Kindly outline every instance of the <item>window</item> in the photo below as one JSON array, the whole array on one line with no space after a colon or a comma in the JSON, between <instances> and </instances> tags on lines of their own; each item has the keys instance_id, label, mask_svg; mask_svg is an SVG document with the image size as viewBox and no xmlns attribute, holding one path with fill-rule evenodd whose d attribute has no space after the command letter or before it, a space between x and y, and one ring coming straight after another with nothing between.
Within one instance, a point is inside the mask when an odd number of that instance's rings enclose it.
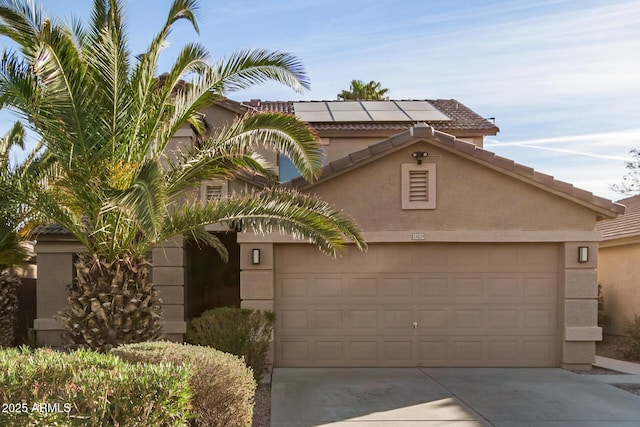
<instances>
[{"instance_id":1,"label":"window","mask_svg":"<svg viewBox=\"0 0 640 427\"><path fill-rule=\"evenodd\" d=\"M279 182L286 182L301 175L295 167L290 159L284 154L279 154Z\"/></svg>"},{"instance_id":2,"label":"window","mask_svg":"<svg viewBox=\"0 0 640 427\"><path fill-rule=\"evenodd\" d=\"M436 164L402 164L401 168L402 178L402 209L406 210L415 209L436 209Z\"/></svg>"}]
</instances>

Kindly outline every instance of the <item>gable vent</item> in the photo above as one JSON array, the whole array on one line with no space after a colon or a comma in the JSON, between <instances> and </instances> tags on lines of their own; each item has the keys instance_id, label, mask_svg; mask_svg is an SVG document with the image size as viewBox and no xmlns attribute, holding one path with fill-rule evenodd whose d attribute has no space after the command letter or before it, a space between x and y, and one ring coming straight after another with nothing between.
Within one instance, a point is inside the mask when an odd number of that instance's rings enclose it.
<instances>
[{"instance_id":1,"label":"gable vent","mask_svg":"<svg viewBox=\"0 0 640 427\"><path fill-rule=\"evenodd\" d=\"M223 195L223 186L221 185L207 185L206 188L206 200L208 201L221 199Z\"/></svg>"},{"instance_id":2,"label":"gable vent","mask_svg":"<svg viewBox=\"0 0 640 427\"><path fill-rule=\"evenodd\" d=\"M424 170L410 170L409 173L409 202L427 202L429 199L428 171Z\"/></svg>"},{"instance_id":3,"label":"gable vent","mask_svg":"<svg viewBox=\"0 0 640 427\"><path fill-rule=\"evenodd\" d=\"M402 188L401 191L402 209L436 209L436 163L410 164L406 163L401 165L401 171L402 175L401 184Z\"/></svg>"}]
</instances>

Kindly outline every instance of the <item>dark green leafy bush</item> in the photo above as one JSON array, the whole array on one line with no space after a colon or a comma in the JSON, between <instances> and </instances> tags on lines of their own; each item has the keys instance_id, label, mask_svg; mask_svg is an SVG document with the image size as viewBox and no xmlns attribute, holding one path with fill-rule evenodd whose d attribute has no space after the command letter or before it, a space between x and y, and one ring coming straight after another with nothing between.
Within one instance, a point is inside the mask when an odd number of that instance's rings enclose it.
<instances>
[{"instance_id":1,"label":"dark green leafy bush","mask_svg":"<svg viewBox=\"0 0 640 427\"><path fill-rule=\"evenodd\" d=\"M598 283L598 325L602 327L611 324L611 319L610 315L605 312L604 303L604 298L602 294L602 285Z\"/></svg>"},{"instance_id":2,"label":"dark green leafy bush","mask_svg":"<svg viewBox=\"0 0 640 427\"><path fill-rule=\"evenodd\" d=\"M199 318L193 319L187 332L187 341L194 344L212 347L221 351L243 357L247 365L252 368L256 381L260 381L264 374L269 346L275 319L275 315L271 312L225 307L205 311Z\"/></svg>"},{"instance_id":3,"label":"dark green leafy bush","mask_svg":"<svg viewBox=\"0 0 640 427\"><path fill-rule=\"evenodd\" d=\"M168 342L148 342L126 345L112 349L110 353L130 362L150 362L154 363L169 362L178 366L187 363L191 366L192 374L191 380L192 400L192 407L196 416L195 423L199 426L250 426L252 421L253 401L256 385L253 380L251 370L247 368L241 360L235 356L211 348Z\"/></svg>"},{"instance_id":4,"label":"dark green leafy bush","mask_svg":"<svg viewBox=\"0 0 640 427\"><path fill-rule=\"evenodd\" d=\"M624 328L625 340L625 357L635 360L640 360L640 315L635 314L633 321L627 321Z\"/></svg>"},{"instance_id":5,"label":"dark green leafy bush","mask_svg":"<svg viewBox=\"0 0 640 427\"><path fill-rule=\"evenodd\" d=\"M191 397L189 385L190 372L188 367L175 367L169 364L129 364L113 356L82 350L66 353L43 349L32 351L26 348L0 350L0 404L4 405L0 414L0 426L132 426L188 426L189 409Z\"/></svg>"},{"instance_id":6,"label":"dark green leafy bush","mask_svg":"<svg viewBox=\"0 0 640 427\"><path fill-rule=\"evenodd\" d=\"M19 277L14 274L8 272L2 273L2 267L0 267L0 347L10 347L14 344L16 336L15 331L17 319L16 315L19 307L18 301L17 290L21 283Z\"/></svg>"}]
</instances>

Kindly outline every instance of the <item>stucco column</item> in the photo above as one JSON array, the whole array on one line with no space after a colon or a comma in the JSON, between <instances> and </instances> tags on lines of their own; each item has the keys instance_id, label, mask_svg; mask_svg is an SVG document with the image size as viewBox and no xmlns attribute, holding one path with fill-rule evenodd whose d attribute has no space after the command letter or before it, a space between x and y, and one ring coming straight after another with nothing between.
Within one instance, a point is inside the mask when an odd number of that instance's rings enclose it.
<instances>
[{"instance_id":1,"label":"stucco column","mask_svg":"<svg viewBox=\"0 0 640 427\"><path fill-rule=\"evenodd\" d=\"M563 294L562 302L563 306L563 318L561 334L563 338L561 363L563 368L575 370L588 370L595 361L595 342L602 340L602 330L597 324L597 282L598 244L594 242L569 242L564 244L564 271L561 271ZM588 247L588 262L579 262L578 255L579 247Z\"/></svg>"},{"instance_id":2,"label":"stucco column","mask_svg":"<svg viewBox=\"0 0 640 427\"><path fill-rule=\"evenodd\" d=\"M274 299L274 249L272 243L258 243L244 242L240 244L240 287L241 307L255 310L274 311L273 297ZM272 365L274 356L273 335L267 357L269 365ZM259 263L254 263L253 254L254 248L260 251L260 258Z\"/></svg>"},{"instance_id":3,"label":"stucco column","mask_svg":"<svg viewBox=\"0 0 640 427\"><path fill-rule=\"evenodd\" d=\"M38 275L36 282L36 319L34 319L34 328L36 335L36 342L41 345L57 347L62 344L63 323L53 318L58 312L68 306L68 287L72 282L74 275L73 258L75 253L84 252L85 248L76 242L54 240L50 241L44 240L39 240L36 246Z\"/></svg>"},{"instance_id":4,"label":"stucco column","mask_svg":"<svg viewBox=\"0 0 640 427\"><path fill-rule=\"evenodd\" d=\"M182 341L186 332L186 323L184 314L185 274L184 238L177 237L164 242L152 249L152 261L153 265L152 278L155 287L159 292L159 297L163 302L163 331L167 339L175 341Z\"/></svg>"}]
</instances>

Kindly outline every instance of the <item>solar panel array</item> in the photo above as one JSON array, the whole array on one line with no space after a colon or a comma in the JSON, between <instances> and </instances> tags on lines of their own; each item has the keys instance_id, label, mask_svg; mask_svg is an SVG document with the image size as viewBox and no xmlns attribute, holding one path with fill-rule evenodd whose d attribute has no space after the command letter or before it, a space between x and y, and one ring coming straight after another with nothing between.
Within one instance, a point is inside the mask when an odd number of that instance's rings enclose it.
<instances>
[{"instance_id":1,"label":"solar panel array","mask_svg":"<svg viewBox=\"0 0 640 427\"><path fill-rule=\"evenodd\" d=\"M308 102L293 102L295 115L302 120L309 122L423 122L448 121L452 120L427 101L310 101Z\"/></svg>"}]
</instances>

